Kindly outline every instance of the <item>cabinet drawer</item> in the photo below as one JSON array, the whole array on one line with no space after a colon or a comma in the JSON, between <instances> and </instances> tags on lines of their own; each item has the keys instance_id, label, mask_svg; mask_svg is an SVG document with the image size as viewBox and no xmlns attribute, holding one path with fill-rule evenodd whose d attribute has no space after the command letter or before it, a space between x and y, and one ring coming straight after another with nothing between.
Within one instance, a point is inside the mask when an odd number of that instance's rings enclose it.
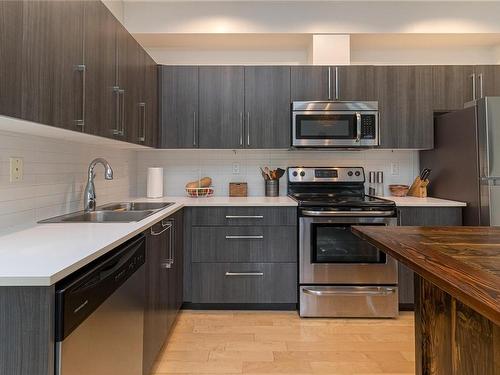
<instances>
[{"instance_id":1,"label":"cabinet drawer","mask_svg":"<svg viewBox=\"0 0 500 375\"><path fill-rule=\"evenodd\" d=\"M275 226L271 227L255 226L221 226L217 227L192 227L192 262L296 262L297 256L297 238L296 227L292 226Z\"/></svg>"},{"instance_id":2,"label":"cabinet drawer","mask_svg":"<svg viewBox=\"0 0 500 375\"><path fill-rule=\"evenodd\" d=\"M297 303L297 263L193 263L193 288L192 303Z\"/></svg>"},{"instance_id":3,"label":"cabinet drawer","mask_svg":"<svg viewBox=\"0 0 500 375\"><path fill-rule=\"evenodd\" d=\"M212 226L230 225L234 226L255 225L296 225L297 221L297 211L296 207L197 207L192 209L192 226L201 226L205 225Z\"/></svg>"}]
</instances>

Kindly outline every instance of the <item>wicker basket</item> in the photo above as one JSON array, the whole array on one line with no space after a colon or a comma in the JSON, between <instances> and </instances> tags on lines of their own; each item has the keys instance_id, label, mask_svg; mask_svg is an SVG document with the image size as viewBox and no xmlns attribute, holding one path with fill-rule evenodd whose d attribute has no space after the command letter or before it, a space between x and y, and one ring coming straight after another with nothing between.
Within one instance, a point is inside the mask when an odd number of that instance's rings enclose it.
<instances>
[{"instance_id":1,"label":"wicker basket","mask_svg":"<svg viewBox=\"0 0 500 375\"><path fill-rule=\"evenodd\" d=\"M197 198L204 197L208 197L213 195L214 191L213 187L205 187L201 188L185 188L186 192L189 197Z\"/></svg>"}]
</instances>

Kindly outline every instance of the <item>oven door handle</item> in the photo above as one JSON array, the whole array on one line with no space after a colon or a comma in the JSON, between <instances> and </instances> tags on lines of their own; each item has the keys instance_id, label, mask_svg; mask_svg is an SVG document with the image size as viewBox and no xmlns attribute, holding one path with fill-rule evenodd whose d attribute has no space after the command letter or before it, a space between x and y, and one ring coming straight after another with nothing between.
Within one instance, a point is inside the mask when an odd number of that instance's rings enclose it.
<instances>
[{"instance_id":1,"label":"oven door handle","mask_svg":"<svg viewBox=\"0 0 500 375\"><path fill-rule=\"evenodd\" d=\"M338 287L327 290L325 289L318 289L304 288L303 291L306 294L316 296L357 296L361 295L380 296L386 296L391 294L396 293L397 289L394 287L350 287L344 288Z\"/></svg>"},{"instance_id":2,"label":"oven door handle","mask_svg":"<svg viewBox=\"0 0 500 375\"><path fill-rule=\"evenodd\" d=\"M302 213L303 216L324 217L368 217L366 216L373 217L391 217L395 216L395 212L391 210L392 211L321 211L303 210Z\"/></svg>"}]
</instances>

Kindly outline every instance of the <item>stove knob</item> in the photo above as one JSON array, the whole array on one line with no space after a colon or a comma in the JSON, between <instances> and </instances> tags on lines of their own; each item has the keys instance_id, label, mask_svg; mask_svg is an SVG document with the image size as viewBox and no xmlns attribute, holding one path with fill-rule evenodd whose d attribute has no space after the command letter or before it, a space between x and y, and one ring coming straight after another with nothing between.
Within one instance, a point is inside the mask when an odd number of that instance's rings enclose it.
<instances>
[{"instance_id":1,"label":"stove knob","mask_svg":"<svg viewBox=\"0 0 500 375\"><path fill-rule=\"evenodd\" d=\"M356 171L355 174L355 176L359 177L360 176L360 172L358 171Z\"/></svg>"},{"instance_id":2,"label":"stove knob","mask_svg":"<svg viewBox=\"0 0 500 375\"><path fill-rule=\"evenodd\" d=\"M349 177L352 177L353 176L353 172L351 171L349 171L348 174Z\"/></svg>"},{"instance_id":3,"label":"stove knob","mask_svg":"<svg viewBox=\"0 0 500 375\"><path fill-rule=\"evenodd\" d=\"M291 174L295 177L297 177L298 173L299 172L295 171Z\"/></svg>"},{"instance_id":4,"label":"stove knob","mask_svg":"<svg viewBox=\"0 0 500 375\"><path fill-rule=\"evenodd\" d=\"M305 172L303 171L301 171L300 174L301 177L304 177L305 176Z\"/></svg>"}]
</instances>

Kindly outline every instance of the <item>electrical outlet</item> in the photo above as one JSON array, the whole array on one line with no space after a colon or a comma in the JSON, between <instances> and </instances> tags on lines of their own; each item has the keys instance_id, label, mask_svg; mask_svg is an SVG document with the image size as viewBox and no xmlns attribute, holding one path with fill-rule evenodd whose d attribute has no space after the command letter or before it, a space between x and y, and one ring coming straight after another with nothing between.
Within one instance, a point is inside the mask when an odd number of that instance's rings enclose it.
<instances>
[{"instance_id":1,"label":"electrical outlet","mask_svg":"<svg viewBox=\"0 0 500 375\"><path fill-rule=\"evenodd\" d=\"M399 174L399 163L395 162L391 163L391 175L396 176L400 175Z\"/></svg>"},{"instance_id":2,"label":"electrical outlet","mask_svg":"<svg viewBox=\"0 0 500 375\"><path fill-rule=\"evenodd\" d=\"M22 181L23 177L23 158L20 158L12 157L8 160L10 160L10 182L18 182Z\"/></svg>"},{"instance_id":3,"label":"electrical outlet","mask_svg":"<svg viewBox=\"0 0 500 375\"><path fill-rule=\"evenodd\" d=\"M240 164L236 162L235 161L232 165L232 173L235 174L240 174Z\"/></svg>"}]
</instances>

